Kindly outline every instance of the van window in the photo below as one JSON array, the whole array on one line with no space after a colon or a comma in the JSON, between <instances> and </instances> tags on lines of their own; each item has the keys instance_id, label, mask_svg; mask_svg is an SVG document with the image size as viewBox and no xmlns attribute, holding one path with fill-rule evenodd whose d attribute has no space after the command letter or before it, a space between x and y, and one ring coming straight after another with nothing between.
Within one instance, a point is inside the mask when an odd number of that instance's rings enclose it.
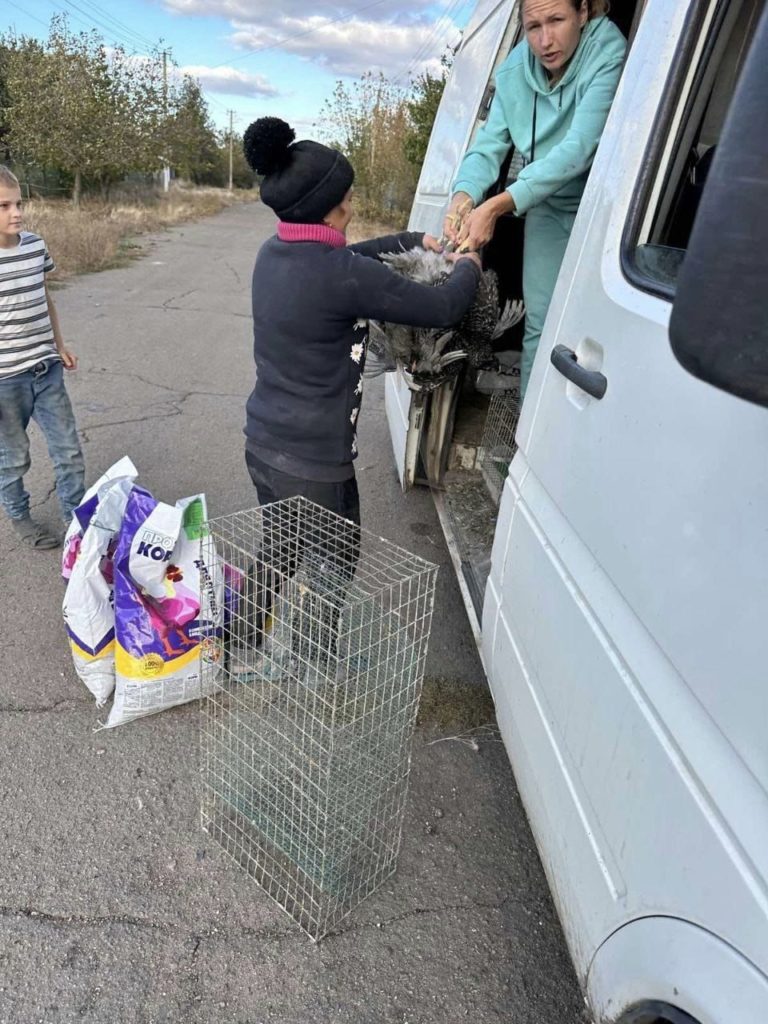
<instances>
[{"instance_id":1,"label":"van window","mask_svg":"<svg viewBox=\"0 0 768 1024\"><path fill-rule=\"evenodd\" d=\"M668 97L667 109L655 134L648 157L648 165L655 169L642 187L626 232L623 259L625 272L639 287L671 299L685 254L696 214L739 74L766 0L715 0L700 7L696 30L686 34L685 52L678 55L670 87L676 93Z\"/></svg>"}]
</instances>

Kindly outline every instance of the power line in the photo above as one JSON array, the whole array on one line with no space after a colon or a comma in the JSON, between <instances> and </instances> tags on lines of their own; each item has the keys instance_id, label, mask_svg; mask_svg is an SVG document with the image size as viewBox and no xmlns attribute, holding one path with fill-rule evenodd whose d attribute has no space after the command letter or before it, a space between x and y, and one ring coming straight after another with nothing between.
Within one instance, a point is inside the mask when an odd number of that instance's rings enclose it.
<instances>
[{"instance_id":1,"label":"power line","mask_svg":"<svg viewBox=\"0 0 768 1024\"><path fill-rule=\"evenodd\" d=\"M222 111L228 114L230 109L227 105L210 94L211 90L205 86L201 81L200 83L201 89L205 95L204 96L205 102L213 104ZM187 75L188 73L183 71L183 67L177 67L176 70L177 74L182 74ZM240 115L235 115L235 119L236 121ZM190 77L195 78L196 76L190 74Z\"/></svg>"},{"instance_id":2,"label":"power line","mask_svg":"<svg viewBox=\"0 0 768 1024\"><path fill-rule=\"evenodd\" d=\"M81 22L91 28L95 27L104 31L110 35L118 42L128 47L130 49L135 50L140 47L135 40L121 33L102 21L94 15L84 10L71 0L64 0L65 4L74 11L76 11L86 19L86 21L76 15L71 15ZM139 45L144 48L144 42Z\"/></svg>"},{"instance_id":3,"label":"power line","mask_svg":"<svg viewBox=\"0 0 768 1024\"><path fill-rule=\"evenodd\" d=\"M56 4L53 0L48 0L54 12L64 14L70 17L87 28L99 27L104 31L118 38L115 40L127 45L129 49L136 50L138 45L135 41L125 36L120 35L110 26L102 23L85 11L80 8L70 0L63 1L74 10L78 11L86 17L87 21ZM47 22L28 11L12 0L7 0L9 5L47 29L50 29L50 22ZM155 44L133 33L141 42L142 48L146 47L153 48Z\"/></svg>"},{"instance_id":4,"label":"power line","mask_svg":"<svg viewBox=\"0 0 768 1024\"><path fill-rule=\"evenodd\" d=\"M100 21L88 12L84 10L71 0L63 0L72 10L67 10L53 0L48 0L53 13L61 14L73 19L79 24L87 29L99 28L113 37L115 41L121 43L133 51L138 50L138 44L135 40L115 31L113 27ZM46 22L19 5L12 0L8 0L9 5L15 8L25 15L50 30L50 22ZM155 44L151 44L137 34L133 33L141 42L142 49L147 45L152 49ZM75 11L80 14L72 13Z\"/></svg>"},{"instance_id":5,"label":"power line","mask_svg":"<svg viewBox=\"0 0 768 1024\"><path fill-rule=\"evenodd\" d=\"M26 10L11 0L7 0L8 4L16 9L26 16L47 28L49 28L49 24Z\"/></svg>"},{"instance_id":6,"label":"power line","mask_svg":"<svg viewBox=\"0 0 768 1024\"><path fill-rule=\"evenodd\" d=\"M453 24L452 17L464 4L464 0L452 0L448 8L442 16L438 19L429 35L422 43L412 57L408 65L393 78L393 83L409 75L418 63L424 58L443 30L449 24Z\"/></svg>"},{"instance_id":7,"label":"power line","mask_svg":"<svg viewBox=\"0 0 768 1024\"><path fill-rule=\"evenodd\" d=\"M100 16L105 19L127 35L138 40L141 45L153 48L156 43L124 23L110 13L92 0L80 0L88 7L99 13Z\"/></svg>"},{"instance_id":8,"label":"power line","mask_svg":"<svg viewBox=\"0 0 768 1024\"><path fill-rule=\"evenodd\" d=\"M282 47L284 43L321 31L331 25L348 21L356 15L383 3L388 0L372 0L374 1L355 9L346 15L327 21L319 26L286 36L274 43L258 47L228 61L224 61L212 66L214 68L232 64L255 54Z\"/></svg>"},{"instance_id":9,"label":"power line","mask_svg":"<svg viewBox=\"0 0 768 1024\"><path fill-rule=\"evenodd\" d=\"M55 14L63 15L67 18L75 21L79 25L90 31L96 27L92 19L86 20L75 13L58 4L53 0L49 0L50 6ZM115 42L122 42L126 45L128 45L125 41L116 39ZM69 0L64 0L65 4Z\"/></svg>"},{"instance_id":10,"label":"power line","mask_svg":"<svg viewBox=\"0 0 768 1024\"><path fill-rule=\"evenodd\" d=\"M225 111L228 112L229 108L227 108L225 104L211 96L207 96L206 102L211 102Z\"/></svg>"}]
</instances>

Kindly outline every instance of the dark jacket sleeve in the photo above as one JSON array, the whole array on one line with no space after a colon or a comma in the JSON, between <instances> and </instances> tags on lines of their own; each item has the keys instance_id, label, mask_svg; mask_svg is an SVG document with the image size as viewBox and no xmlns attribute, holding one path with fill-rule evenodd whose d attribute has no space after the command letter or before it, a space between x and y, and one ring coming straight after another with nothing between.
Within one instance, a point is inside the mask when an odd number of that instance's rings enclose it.
<instances>
[{"instance_id":1,"label":"dark jacket sleeve","mask_svg":"<svg viewBox=\"0 0 768 1024\"><path fill-rule=\"evenodd\" d=\"M384 236L359 242L348 246L349 250L360 255L376 258L383 253L408 250L421 246L424 236L424 232L402 232L398 234Z\"/></svg>"},{"instance_id":2,"label":"dark jacket sleeve","mask_svg":"<svg viewBox=\"0 0 768 1024\"><path fill-rule=\"evenodd\" d=\"M372 319L405 324L416 327L450 327L459 322L472 303L482 273L473 260L460 260L443 285L434 286L417 283L395 272L377 260L362 258L358 255L347 254L348 266L344 279L342 300L347 314L358 319Z\"/></svg>"}]
</instances>

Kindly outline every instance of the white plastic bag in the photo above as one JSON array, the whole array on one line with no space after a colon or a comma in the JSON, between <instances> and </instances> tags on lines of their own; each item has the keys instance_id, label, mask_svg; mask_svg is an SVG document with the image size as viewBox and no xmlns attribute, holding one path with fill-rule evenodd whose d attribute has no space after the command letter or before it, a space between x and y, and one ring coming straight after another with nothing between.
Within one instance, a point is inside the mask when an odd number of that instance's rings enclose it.
<instances>
[{"instance_id":1,"label":"white plastic bag","mask_svg":"<svg viewBox=\"0 0 768 1024\"><path fill-rule=\"evenodd\" d=\"M155 501L146 491L134 487L128 502L115 558L116 682L114 702L105 727L113 727L206 695L214 686L216 674L208 664L204 680L201 676L201 643L215 647L222 628L223 600L223 573L219 560L214 557L211 564L203 565L200 552L200 536L206 517L205 496L199 495L179 501L175 507Z\"/></svg>"},{"instance_id":2,"label":"white plastic bag","mask_svg":"<svg viewBox=\"0 0 768 1024\"><path fill-rule=\"evenodd\" d=\"M127 478L134 482L139 473L129 457L125 456L113 465L87 490L79 506L74 510L71 521L65 535L63 546L61 575L68 581L76 561L81 543L93 515L98 507L102 493L118 478Z\"/></svg>"},{"instance_id":3,"label":"white plastic bag","mask_svg":"<svg viewBox=\"0 0 768 1024\"><path fill-rule=\"evenodd\" d=\"M113 557L116 540L133 482L131 476L112 480L100 490L98 503L80 540L78 553L72 568L63 603L63 613L76 672L96 699L97 706L102 706L115 688L115 624L113 582Z\"/></svg>"}]
</instances>

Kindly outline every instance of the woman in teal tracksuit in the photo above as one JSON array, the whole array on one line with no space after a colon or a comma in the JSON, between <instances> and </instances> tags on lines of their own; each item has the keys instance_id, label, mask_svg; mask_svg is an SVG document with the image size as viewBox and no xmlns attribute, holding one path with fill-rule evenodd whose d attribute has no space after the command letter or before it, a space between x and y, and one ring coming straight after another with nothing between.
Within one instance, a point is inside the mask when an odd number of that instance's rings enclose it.
<instances>
[{"instance_id":1,"label":"woman in teal tracksuit","mask_svg":"<svg viewBox=\"0 0 768 1024\"><path fill-rule=\"evenodd\" d=\"M526 388L551 297L589 171L619 79L627 43L618 29L604 16L605 0L523 0L522 20L526 38L514 48L496 73L496 93L487 119L459 167L443 234L456 244L473 250L490 241L497 218L507 212L525 217L523 280L526 320L521 369L522 389ZM504 192L483 201L485 193L497 181L502 163L513 145L525 162L517 178Z\"/></svg>"}]
</instances>

